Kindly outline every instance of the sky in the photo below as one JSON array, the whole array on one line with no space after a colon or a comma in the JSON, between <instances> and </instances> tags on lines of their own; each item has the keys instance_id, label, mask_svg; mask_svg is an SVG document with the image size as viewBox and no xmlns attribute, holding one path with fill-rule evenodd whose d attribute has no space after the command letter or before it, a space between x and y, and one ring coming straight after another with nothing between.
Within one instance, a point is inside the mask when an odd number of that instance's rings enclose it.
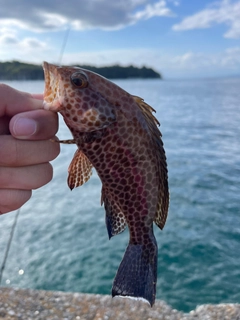
<instances>
[{"instance_id":1,"label":"sky","mask_svg":"<svg viewBox=\"0 0 240 320\"><path fill-rule=\"evenodd\" d=\"M144 66L150 67L161 73L164 78L188 78L228 76L240 75L240 0L119 0L69 0L65 1L53 0L0 0L0 62L15 60L40 64L44 61L59 64L85 64L99 66L118 64L123 66L132 65L139 67ZM62 60L60 57L64 47ZM63 45L67 39L65 47Z\"/></svg>"}]
</instances>

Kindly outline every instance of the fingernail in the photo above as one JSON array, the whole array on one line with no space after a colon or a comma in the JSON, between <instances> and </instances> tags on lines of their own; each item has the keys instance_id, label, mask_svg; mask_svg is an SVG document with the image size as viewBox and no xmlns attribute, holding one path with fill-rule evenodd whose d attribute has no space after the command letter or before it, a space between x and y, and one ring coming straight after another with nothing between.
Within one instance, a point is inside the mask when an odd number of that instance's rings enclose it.
<instances>
[{"instance_id":1,"label":"fingernail","mask_svg":"<svg viewBox=\"0 0 240 320\"><path fill-rule=\"evenodd\" d=\"M34 120L26 118L18 118L15 122L13 128L13 132L15 136L20 137L26 137L31 136L36 132L37 128L37 124Z\"/></svg>"}]
</instances>

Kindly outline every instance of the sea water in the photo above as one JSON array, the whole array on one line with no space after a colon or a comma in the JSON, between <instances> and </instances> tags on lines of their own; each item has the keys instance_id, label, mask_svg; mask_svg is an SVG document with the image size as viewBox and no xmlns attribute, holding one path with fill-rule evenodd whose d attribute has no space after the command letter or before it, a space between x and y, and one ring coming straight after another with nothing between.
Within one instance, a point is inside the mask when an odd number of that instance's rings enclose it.
<instances>
[{"instance_id":1,"label":"sea water","mask_svg":"<svg viewBox=\"0 0 240 320\"><path fill-rule=\"evenodd\" d=\"M240 78L177 80L121 80L114 81L132 94L140 96L157 111L156 115L160 123L168 162L170 195L171 199L168 219L163 231L155 227L155 235L159 246L158 266L157 298L164 300L173 307L185 311L193 310L198 304L229 302L240 302ZM76 149L75 145L62 145L60 156L52 162L54 169L54 176L52 181L41 189L34 191L31 200L22 207L3 276L2 285L27 288L110 294L112 282L128 242L128 230L109 241L105 225L104 210L100 205L101 184L95 171L89 182L71 192L67 185L67 169ZM3 259L14 218L14 212L0 217L0 266ZM30 81L18 82L14 81L7 84L19 89L30 92L42 92L44 87L43 81ZM64 139L71 137L64 123L60 120L59 138Z\"/></svg>"}]
</instances>

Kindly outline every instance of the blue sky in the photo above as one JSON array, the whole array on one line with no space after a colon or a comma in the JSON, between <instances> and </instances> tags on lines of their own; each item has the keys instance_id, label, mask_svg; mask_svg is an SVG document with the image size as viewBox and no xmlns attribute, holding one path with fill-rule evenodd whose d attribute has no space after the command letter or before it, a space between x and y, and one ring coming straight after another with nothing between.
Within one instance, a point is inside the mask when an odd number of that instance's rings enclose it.
<instances>
[{"instance_id":1,"label":"blue sky","mask_svg":"<svg viewBox=\"0 0 240 320\"><path fill-rule=\"evenodd\" d=\"M162 73L165 78L209 77L222 76L240 75L240 0L222 0L218 1L204 0L95 0L70 0L66 1L52 0L0 0L0 61L18 60L27 62L40 63L44 60L58 64L62 43L68 29L69 35L62 60L62 64L89 64L99 66L117 64L123 65L148 66Z\"/></svg>"}]
</instances>

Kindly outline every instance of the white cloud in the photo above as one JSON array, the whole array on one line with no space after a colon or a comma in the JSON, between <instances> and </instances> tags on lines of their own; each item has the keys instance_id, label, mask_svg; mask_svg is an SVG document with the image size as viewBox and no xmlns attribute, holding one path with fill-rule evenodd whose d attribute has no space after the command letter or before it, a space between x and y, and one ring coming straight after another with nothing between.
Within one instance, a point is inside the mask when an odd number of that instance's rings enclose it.
<instances>
[{"instance_id":1,"label":"white cloud","mask_svg":"<svg viewBox=\"0 0 240 320\"><path fill-rule=\"evenodd\" d=\"M175 31L179 31L195 29L204 28L208 28L216 24L226 24L229 29L224 35L224 37L229 38L240 38L240 1L223 0L220 2L215 3L211 6L191 16L187 17L181 22L178 24L176 24L171 28Z\"/></svg>"},{"instance_id":2,"label":"white cloud","mask_svg":"<svg viewBox=\"0 0 240 320\"><path fill-rule=\"evenodd\" d=\"M236 47L234 48L230 48L226 50L224 55L222 56L221 63L222 66L228 66L232 68L239 68L240 66L240 47Z\"/></svg>"},{"instance_id":3,"label":"white cloud","mask_svg":"<svg viewBox=\"0 0 240 320\"><path fill-rule=\"evenodd\" d=\"M28 38L25 38L21 41L19 41L19 46L26 50L34 50L45 49L47 45L46 43L38 40L38 39L30 37L26 37Z\"/></svg>"},{"instance_id":4,"label":"white cloud","mask_svg":"<svg viewBox=\"0 0 240 320\"><path fill-rule=\"evenodd\" d=\"M63 64L85 64L92 65L94 60L94 65L99 66L104 66L108 65L119 64L124 66L128 65L133 64L140 66L149 64L150 66L152 62L151 60L156 53L159 55L158 51L142 48L134 49L119 49L105 50L90 52L83 52L83 51L70 54L66 52L63 58Z\"/></svg>"},{"instance_id":5,"label":"white cloud","mask_svg":"<svg viewBox=\"0 0 240 320\"><path fill-rule=\"evenodd\" d=\"M160 73L166 78L176 78L203 77L228 75L240 73L240 47L233 47L216 54L208 54L200 52L186 52L180 55L171 55L161 50L141 48L133 49L124 49L93 51L70 53L65 53L63 57L62 64L68 65L79 64L84 64L102 66L117 64L125 66L132 64L140 67L144 65L153 68ZM58 63L59 53L55 50L57 49L43 43L36 43L41 46L36 51L35 46L34 39L27 38L14 45L20 47L17 60L26 61L27 55L27 62L37 63L39 64L44 60L54 63ZM7 61L14 59L16 60L16 56L12 56L9 50L4 57L4 49L0 42L1 48L0 58L6 58Z\"/></svg>"},{"instance_id":6,"label":"white cloud","mask_svg":"<svg viewBox=\"0 0 240 320\"><path fill-rule=\"evenodd\" d=\"M149 19L155 16L172 16L171 10L169 9L165 0L120 0L116 1L102 0L93 0L89 1L81 0L56 1L28 0L21 1L17 0L0 0L0 26L17 26L24 29L30 29L33 31L39 31L60 30L68 26L77 29L95 28L108 29L114 29L133 24L142 19Z\"/></svg>"},{"instance_id":7,"label":"white cloud","mask_svg":"<svg viewBox=\"0 0 240 320\"><path fill-rule=\"evenodd\" d=\"M211 76L222 75L240 74L240 47L233 48L229 48L217 54L208 54L199 52L199 53L188 52L182 55L172 57L172 66L176 72L184 71L185 75L191 74Z\"/></svg>"},{"instance_id":8,"label":"white cloud","mask_svg":"<svg viewBox=\"0 0 240 320\"><path fill-rule=\"evenodd\" d=\"M6 34L4 35L0 35L0 42L1 50L2 52L5 48L7 51L16 50L23 50L26 52L33 49L33 50L40 49L45 49L46 47L46 43L39 40L35 38L30 38L28 37L21 40L22 39L18 39L18 37L16 35L12 34L8 35Z\"/></svg>"},{"instance_id":9,"label":"white cloud","mask_svg":"<svg viewBox=\"0 0 240 320\"><path fill-rule=\"evenodd\" d=\"M240 73L240 47L236 47L234 48L230 48L217 54L212 54L188 52L181 55L170 55L162 51L141 48L135 49L113 50L94 52L81 52L74 54L65 54L63 60L63 64L87 64L92 65L93 60L95 65L99 66L116 64L127 65L134 63L137 66L141 66L145 65L154 68L165 76L168 77L185 77L201 75L201 76L230 75L234 73Z\"/></svg>"},{"instance_id":10,"label":"white cloud","mask_svg":"<svg viewBox=\"0 0 240 320\"><path fill-rule=\"evenodd\" d=\"M217 66L220 61L220 57L219 57L215 55L211 55L202 53L198 53L188 52L187 53L173 57L172 61L175 68L189 71L192 70L197 70L201 69L203 70L210 67L211 68Z\"/></svg>"},{"instance_id":11,"label":"white cloud","mask_svg":"<svg viewBox=\"0 0 240 320\"><path fill-rule=\"evenodd\" d=\"M0 28L0 43L1 47L7 45L5 46L15 44L18 42L15 31L11 29L7 28Z\"/></svg>"},{"instance_id":12,"label":"white cloud","mask_svg":"<svg viewBox=\"0 0 240 320\"><path fill-rule=\"evenodd\" d=\"M160 0L160 1L153 4L147 4L145 8L142 10L138 11L133 15L132 16L134 22L134 20L136 21L144 19L149 19L155 16L173 16L173 14L170 9L166 7L166 2L162 0L162 1Z\"/></svg>"},{"instance_id":13,"label":"white cloud","mask_svg":"<svg viewBox=\"0 0 240 320\"><path fill-rule=\"evenodd\" d=\"M179 6L180 5L180 1L176 0L168 0L168 2L173 3L174 6Z\"/></svg>"},{"instance_id":14,"label":"white cloud","mask_svg":"<svg viewBox=\"0 0 240 320\"><path fill-rule=\"evenodd\" d=\"M44 22L44 27L45 29L54 30L61 29L65 27L68 23L68 19L61 14L45 12L43 11L44 12L39 12L39 17L41 17ZM41 26L39 26L39 31L41 31Z\"/></svg>"},{"instance_id":15,"label":"white cloud","mask_svg":"<svg viewBox=\"0 0 240 320\"><path fill-rule=\"evenodd\" d=\"M0 54L0 59L3 60L20 59L26 60L26 56L30 56L36 58L46 51L48 51L50 47L46 42L41 41L38 39L33 37L29 37L21 38L15 29L7 28L0 28L0 45L1 49Z\"/></svg>"}]
</instances>

